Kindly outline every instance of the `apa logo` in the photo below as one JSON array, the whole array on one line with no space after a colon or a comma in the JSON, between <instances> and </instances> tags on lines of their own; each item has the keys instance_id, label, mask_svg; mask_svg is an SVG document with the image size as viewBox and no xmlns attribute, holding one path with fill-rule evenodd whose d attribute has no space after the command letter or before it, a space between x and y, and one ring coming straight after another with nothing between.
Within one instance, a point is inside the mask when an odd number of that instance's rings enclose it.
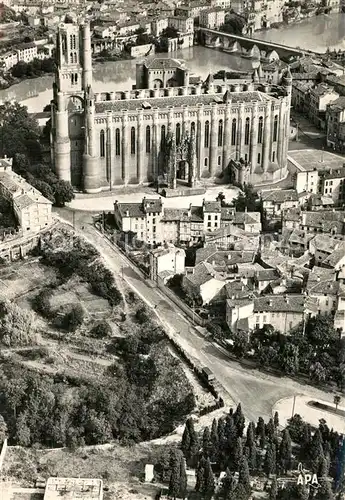
<instances>
[{"instance_id":1,"label":"apa logo","mask_svg":"<svg viewBox=\"0 0 345 500\"><path fill-rule=\"evenodd\" d=\"M316 474L312 474L303 469L303 467L302 463L299 463L298 468L299 473L298 477L297 482L298 485L311 486L314 488L318 488L319 486L318 480Z\"/></svg>"}]
</instances>

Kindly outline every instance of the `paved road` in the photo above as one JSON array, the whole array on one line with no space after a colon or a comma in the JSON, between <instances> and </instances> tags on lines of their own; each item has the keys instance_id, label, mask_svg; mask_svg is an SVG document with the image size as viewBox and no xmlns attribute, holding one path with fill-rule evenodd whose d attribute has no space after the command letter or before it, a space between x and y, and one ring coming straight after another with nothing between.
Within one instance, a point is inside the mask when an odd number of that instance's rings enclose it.
<instances>
[{"instance_id":1,"label":"paved road","mask_svg":"<svg viewBox=\"0 0 345 500\"><path fill-rule=\"evenodd\" d=\"M222 349L206 339L200 332L193 327L190 320L184 317L176 305L168 299L158 290L150 285L138 272L119 250L113 247L90 223L90 213L75 212L74 222L76 230L82 231L84 235L101 253L115 273L122 274L125 281L146 303L155 312L171 335L177 336L180 344L189 354L200 361L202 365L209 367L224 387L226 404L241 402L246 417L251 420L257 420L258 416L270 418L273 406L279 399L296 394L304 394L330 401L332 401L333 396L313 388L299 384L285 377L276 377L262 373L258 370L253 370L242 367L240 363L230 360ZM72 213L65 209L58 213L66 220L72 221Z\"/></svg>"}]
</instances>

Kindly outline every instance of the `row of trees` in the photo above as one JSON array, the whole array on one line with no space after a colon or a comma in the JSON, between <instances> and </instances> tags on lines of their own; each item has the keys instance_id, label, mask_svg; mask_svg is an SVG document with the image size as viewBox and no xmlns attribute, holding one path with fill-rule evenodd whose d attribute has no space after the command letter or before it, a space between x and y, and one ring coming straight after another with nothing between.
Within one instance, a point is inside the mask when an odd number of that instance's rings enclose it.
<instances>
[{"instance_id":1,"label":"row of trees","mask_svg":"<svg viewBox=\"0 0 345 500\"><path fill-rule=\"evenodd\" d=\"M23 61L19 61L17 64L12 67L11 72L12 76L18 78L27 78L38 77L45 73L53 73L55 69L55 62L54 58L48 58L42 59L34 58L33 60L27 63Z\"/></svg>"},{"instance_id":2,"label":"row of trees","mask_svg":"<svg viewBox=\"0 0 345 500\"><path fill-rule=\"evenodd\" d=\"M288 336L282 334L269 325L254 331L248 340L248 334L239 332L233 335L234 340L233 353L240 358L247 356L258 361L260 365L281 370L290 375L300 374L308 376L310 380L318 384L323 383L336 382L341 390L345 385L345 342L334 328L332 315L318 315L297 326Z\"/></svg>"},{"instance_id":3,"label":"row of trees","mask_svg":"<svg viewBox=\"0 0 345 500\"><path fill-rule=\"evenodd\" d=\"M211 499L216 492L216 498L226 500L249 500L251 493L251 480L256 476L265 481L270 500L333 500L332 483L335 478L335 489L341 492L341 484L336 481L343 473L343 465L340 460L342 443L342 437L328 427L325 421L321 419L319 428L314 430L297 414L290 420L287 428L281 431L279 425L279 417L277 413L266 424L260 416L257 423L249 422L244 435L245 421L240 404L234 413L231 409L227 416L218 420L214 419L211 428L205 428L202 434L196 433L192 419L187 420L180 448L188 466L196 468L196 489L204 499ZM303 485L290 482L286 488L282 488L277 481L277 476L288 477L289 471L297 469L298 463L317 474L320 486L318 490L309 490ZM172 497L176 498L175 492L184 488L184 474L174 476L174 488L171 487L172 470L167 459L160 458L155 470L162 481L170 481L169 489ZM217 477L221 471L226 471L223 480L219 483ZM271 479L263 479L263 474Z\"/></svg>"}]
</instances>

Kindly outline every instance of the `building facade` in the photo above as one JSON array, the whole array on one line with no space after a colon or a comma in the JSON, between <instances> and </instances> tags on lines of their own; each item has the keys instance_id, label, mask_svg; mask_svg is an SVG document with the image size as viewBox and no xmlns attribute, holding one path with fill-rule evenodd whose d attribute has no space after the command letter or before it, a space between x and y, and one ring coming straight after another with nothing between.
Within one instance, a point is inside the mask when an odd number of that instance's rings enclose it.
<instances>
[{"instance_id":1,"label":"building facade","mask_svg":"<svg viewBox=\"0 0 345 500\"><path fill-rule=\"evenodd\" d=\"M220 86L213 83L213 77L208 78L204 84L190 85L188 68L172 59L159 59L138 65L136 89L130 91L93 94L92 85L91 37L89 25L62 24L57 31L56 75L52 105L52 122L51 145L53 164L58 177L89 193L95 193L118 185L137 184L156 181L162 176L173 188L177 181L194 185L202 177L214 177L229 167L230 161L239 162L235 167L243 179L254 184L284 178L287 172L287 151L289 131L292 77L289 68L284 74L279 86L274 86L253 77L241 84L228 82ZM153 79L146 79L148 73L153 74Z\"/></svg>"}]
</instances>

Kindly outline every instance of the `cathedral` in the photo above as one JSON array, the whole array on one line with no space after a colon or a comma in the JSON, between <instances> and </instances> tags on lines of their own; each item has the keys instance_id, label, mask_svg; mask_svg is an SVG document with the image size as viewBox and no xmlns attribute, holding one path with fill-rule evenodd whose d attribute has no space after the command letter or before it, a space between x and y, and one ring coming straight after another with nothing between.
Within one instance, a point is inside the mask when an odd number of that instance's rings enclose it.
<instances>
[{"instance_id":1,"label":"cathedral","mask_svg":"<svg viewBox=\"0 0 345 500\"><path fill-rule=\"evenodd\" d=\"M287 172L287 151L290 128L290 112L292 77L288 67L282 71L278 81L266 81L260 67L249 74L220 72L203 82L191 74L183 62L175 59L154 58L136 65L136 85L130 90L101 93L93 93L90 24L60 24L57 35L56 70L52 111L51 147L53 164L59 179L70 181L75 188L91 194L123 185L162 182L174 189L177 183L194 187L201 179L217 177L229 167L233 180L255 184L275 182L285 177Z\"/></svg>"}]
</instances>

